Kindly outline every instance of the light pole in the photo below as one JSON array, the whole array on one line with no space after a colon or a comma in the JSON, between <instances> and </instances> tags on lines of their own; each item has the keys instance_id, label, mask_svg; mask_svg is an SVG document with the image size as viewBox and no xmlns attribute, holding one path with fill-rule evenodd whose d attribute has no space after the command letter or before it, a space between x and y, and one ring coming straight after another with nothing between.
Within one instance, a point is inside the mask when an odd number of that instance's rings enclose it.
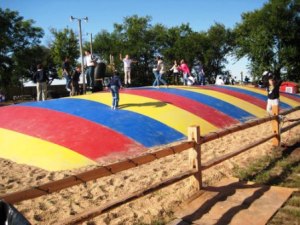
<instances>
[{"instance_id":1,"label":"light pole","mask_svg":"<svg viewBox=\"0 0 300 225\"><path fill-rule=\"evenodd\" d=\"M92 41L92 33L88 33L86 34L89 35L90 34L90 47L91 55L93 55Z\"/></svg>"},{"instance_id":2,"label":"light pole","mask_svg":"<svg viewBox=\"0 0 300 225\"><path fill-rule=\"evenodd\" d=\"M80 47L81 63L81 69L83 77L83 94L87 93L86 92L85 81L84 64L84 59L82 45L82 35L81 24L81 20L84 20L86 22L88 21L88 17L82 18L76 18L72 16L70 17L71 23L73 20L77 20L79 25L79 35Z\"/></svg>"}]
</instances>

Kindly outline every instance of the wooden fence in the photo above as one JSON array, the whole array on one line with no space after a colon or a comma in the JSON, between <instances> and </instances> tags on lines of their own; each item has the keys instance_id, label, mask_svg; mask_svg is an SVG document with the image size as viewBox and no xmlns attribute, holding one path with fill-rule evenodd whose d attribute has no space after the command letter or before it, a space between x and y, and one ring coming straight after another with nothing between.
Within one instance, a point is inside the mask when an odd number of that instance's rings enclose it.
<instances>
[{"instance_id":1,"label":"wooden fence","mask_svg":"<svg viewBox=\"0 0 300 225\"><path fill-rule=\"evenodd\" d=\"M280 119L278 115L278 111L274 111L275 115L269 117L258 119L241 124L222 130L208 134L204 136L200 136L200 130L199 126L192 126L188 128L188 141L153 152L140 156L112 164L74 175L58 180L24 190L0 196L0 198L11 204L59 191L66 188L100 178L121 172L153 161L170 155L179 153L189 149L191 169L190 170L151 186L146 189L135 192L123 198L108 203L100 207L93 208L73 216L63 221L59 221L59 224L76 224L99 215L124 204L179 181L190 177L194 177L197 185L197 190L200 190L202 186L202 171L203 171L224 161L261 144L273 138L273 145L280 145L280 135L296 126L300 125L299 119L295 120L296 122L280 130L279 127ZM232 152L201 164L201 144L206 143L244 129L250 128L269 121L273 121L273 134L270 135ZM300 105L281 114L283 116L291 113L300 109Z\"/></svg>"}]
</instances>

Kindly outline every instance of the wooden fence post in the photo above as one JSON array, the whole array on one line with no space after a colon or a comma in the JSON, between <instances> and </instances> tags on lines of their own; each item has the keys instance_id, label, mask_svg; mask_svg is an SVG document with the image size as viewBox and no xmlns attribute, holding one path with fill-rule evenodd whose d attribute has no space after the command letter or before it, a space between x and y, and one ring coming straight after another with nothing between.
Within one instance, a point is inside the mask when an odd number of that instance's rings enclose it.
<instances>
[{"instance_id":1,"label":"wooden fence post","mask_svg":"<svg viewBox=\"0 0 300 225\"><path fill-rule=\"evenodd\" d=\"M272 139L273 145L274 146L278 147L279 145L280 147L280 140L281 136L280 138L279 127L279 116L278 118L279 112L279 106L272 106L272 111L273 115L278 116L272 121L272 125L273 133L277 136Z\"/></svg>"},{"instance_id":2,"label":"wooden fence post","mask_svg":"<svg viewBox=\"0 0 300 225\"><path fill-rule=\"evenodd\" d=\"M191 169L197 169L198 171L195 176L196 186L197 190L200 190L202 187L202 179L201 160L201 152L200 133L200 127L198 126L190 126L188 129L188 140L191 141L195 141L194 148L189 151L189 160Z\"/></svg>"}]
</instances>

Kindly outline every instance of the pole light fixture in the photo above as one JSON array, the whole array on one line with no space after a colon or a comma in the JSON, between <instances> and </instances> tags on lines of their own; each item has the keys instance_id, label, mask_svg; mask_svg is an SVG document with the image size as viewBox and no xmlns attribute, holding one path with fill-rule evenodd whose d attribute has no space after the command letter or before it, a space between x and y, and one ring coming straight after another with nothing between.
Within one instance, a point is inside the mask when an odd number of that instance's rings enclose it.
<instances>
[{"instance_id":1,"label":"pole light fixture","mask_svg":"<svg viewBox=\"0 0 300 225\"><path fill-rule=\"evenodd\" d=\"M81 63L81 69L83 77L83 92L85 95L86 91L85 77L84 68L84 58L83 54L82 39L82 38L81 21L84 20L86 22L88 22L88 17L81 18L77 18L72 16L70 16L70 21L73 22L75 20L77 20L79 25L79 37L80 47Z\"/></svg>"}]
</instances>

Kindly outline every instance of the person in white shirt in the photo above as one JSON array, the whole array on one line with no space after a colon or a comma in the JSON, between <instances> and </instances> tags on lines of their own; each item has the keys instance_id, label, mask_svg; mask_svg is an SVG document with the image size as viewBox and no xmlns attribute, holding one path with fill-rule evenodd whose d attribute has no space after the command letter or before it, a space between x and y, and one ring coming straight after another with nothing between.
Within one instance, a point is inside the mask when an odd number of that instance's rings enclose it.
<instances>
[{"instance_id":1,"label":"person in white shirt","mask_svg":"<svg viewBox=\"0 0 300 225\"><path fill-rule=\"evenodd\" d=\"M86 57L85 55L85 64L87 68L86 74L87 76L87 83L88 87L92 89L94 86L94 78L95 64L95 60L94 62L93 57L90 51L88 50L86 50L85 53Z\"/></svg>"},{"instance_id":2,"label":"person in white shirt","mask_svg":"<svg viewBox=\"0 0 300 225\"><path fill-rule=\"evenodd\" d=\"M224 85L224 82L221 76L217 79L215 84L218 85Z\"/></svg>"},{"instance_id":3,"label":"person in white shirt","mask_svg":"<svg viewBox=\"0 0 300 225\"><path fill-rule=\"evenodd\" d=\"M120 54L120 60L123 61L124 65L124 85L126 86L131 84L131 64L137 62L131 59L130 58L128 54L126 54L125 58L122 58L122 54Z\"/></svg>"},{"instance_id":4,"label":"person in white shirt","mask_svg":"<svg viewBox=\"0 0 300 225\"><path fill-rule=\"evenodd\" d=\"M179 66L176 60L175 59L173 67L169 70L173 72L173 76L172 83L176 85L180 84L179 83L179 72L178 68Z\"/></svg>"}]
</instances>

